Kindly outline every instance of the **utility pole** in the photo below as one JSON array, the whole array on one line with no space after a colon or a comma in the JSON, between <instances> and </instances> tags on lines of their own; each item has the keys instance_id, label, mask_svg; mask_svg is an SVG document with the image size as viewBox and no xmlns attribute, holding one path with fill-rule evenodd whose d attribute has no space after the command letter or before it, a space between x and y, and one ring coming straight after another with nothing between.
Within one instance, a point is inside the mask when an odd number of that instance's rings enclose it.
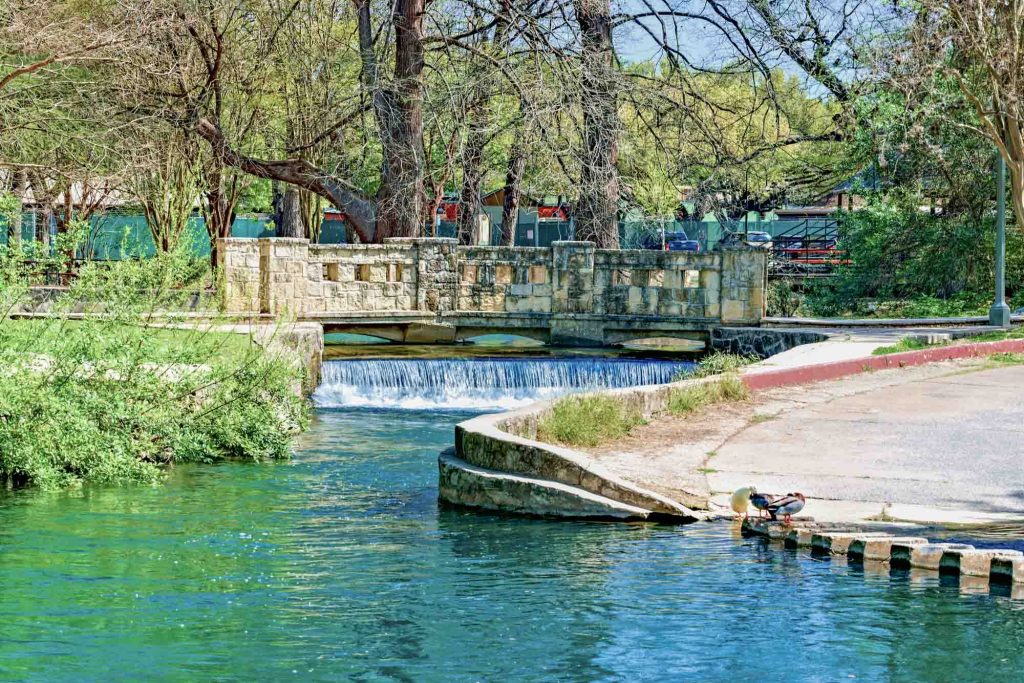
<instances>
[{"instance_id":1,"label":"utility pole","mask_svg":"<svg viewBox=\"0 0 1024 683\"><path fill-rule=\"evenodd\" d=\"M1010 326L1010 310L1005 300L1005 240L1006 206L1006 162L1001 152L997 162L997 204L995 254L995 299L989 313L989 321L991 326L1006 327Z\"/></svg>"}]
</instances>

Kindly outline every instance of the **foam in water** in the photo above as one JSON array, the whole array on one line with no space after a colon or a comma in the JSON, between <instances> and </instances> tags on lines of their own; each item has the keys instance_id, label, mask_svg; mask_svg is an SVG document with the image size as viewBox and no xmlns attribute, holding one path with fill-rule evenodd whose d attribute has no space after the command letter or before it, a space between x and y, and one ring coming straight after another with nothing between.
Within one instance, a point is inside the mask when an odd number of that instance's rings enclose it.
<instances>
[{"instance_id":1,"label":"foam in water","mask_svg":"<svg viewBox=\"0 0 1024 683\"><path fill-rule=\"evenodd\" d=\"M313 397L317 407L374 407L408 409L509 409L568 392L592 389L660 384L668 382L678 372L692 367L692 363L672 361L596 358L515 358L511 359L389 359L329 361L324 364L321 383Z\"/></svg>"}]
</instances>

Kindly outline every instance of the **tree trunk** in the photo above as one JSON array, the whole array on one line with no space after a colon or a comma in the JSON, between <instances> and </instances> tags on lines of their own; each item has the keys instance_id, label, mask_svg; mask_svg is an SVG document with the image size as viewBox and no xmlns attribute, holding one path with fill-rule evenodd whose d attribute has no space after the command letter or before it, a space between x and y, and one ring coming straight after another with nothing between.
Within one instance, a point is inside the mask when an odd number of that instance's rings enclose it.
<instances>
[{"instance_id":1,"label":"tree trunk","mask_svg":"<svg viewBox=\"0 0 1024 683\"><path fill-rule=\"evenodd\" d=\"M205 214L206 227L210 240L211 251L210 256L212 266L217 267L217 243L218 239L230 237L235 215L234 205L224 187L222 170L218 168L207 175L207 184Z\"/></svg>"},{"instance_id":2,"label":"tree trunk","mask_svg":"<svg viewBox=\"0 0 1024 683\"><path fill-rule=\"evenodd\" d=\"M514 246L515 235L518 222L522 180L525 170L526 156L522 147L517 142L510 152L506 176L501 229L501 245L506 246Z\"/></svg>"},{"instance_id":3,"label":"tree trunk","mask_svg":"<svg viewBox=\"0 0 1024 683\"><path fill-rule=\"evenodd\" d=\"M373 51L369 1L362 0L359 4L359 33L364 85L372 89L372 100L384 157L381 183L377 197L377 217L375 241L395 236L420 236L425 219L423 120L423 83L424 51L422 25L426 0L396 0L391 21L395 30L395 61L393 82L386 85L380 83L378 67Z\"/></svg>"},{"instance_id":4,"label":"tree trunk","mask_svg":"<svg viewBox=\"0 0 1024 683\"><path fill-rule=\"evenodd\" d=\"M52 205L48 202L42 202L37 215L36 232L36 239L40 244L44 254L49 254L50 236L50 229L53 216L53 212Z\"/></svg>"},{"instance_id":5,"label":"tree trunk","mask_svg":"<svg viewBox=\"0 0 1024 683\"><path fill-rule=\"evenodd\" d=\"M12 191L18 203L14 213L10 218L8 229L8 246L12 248L20 248L22 240L23 211L24 201L27 193L28 185L28 177L25 169L16 169L14 173Z\"/></svg>"},{"instance_id":6,"label":"tree trunk","mask_svg":"<svg viewBox=\"0 0 1024 683\"><path fill-rule=\"evenodd\" d=\"M618 138L620 126L617 105L617 87L613 61L613 50L609 0L573 0L581 35L581 88L580 99L583 116L583 129L584 145L576 216L577 226L577 238L594 241L599 248L617 248L619 243L618 227L619 178L616 166L618 158Z\"/></svg>"},{"instance_id":7,"label":"tree trunk","mask_svg":"<svg viewBox=\"0 0 1024 683\"><path fill-rule=\"evenodd\" d=\"M280 221L277 225L277 237L301 238L305 237L305 232L300 203L299 188L292 186L288 186L284 193L280 214Z\"/></svg>"},{"instance_id":8,"label":"tree trunk","mask_svg":"<svg viewBox=\"0 0 1024 683\"><path fill-rule=\"evenodd\" d=\"M486 141L485 129L486 123L486 115L475 110L470 113L470 127L462 157L463 179L458 220L458 236L460 244L473 244L479 222L479 217L483 212L481 194L484 176L483 165L483 154Z\"/></svg>"}]
</instances>

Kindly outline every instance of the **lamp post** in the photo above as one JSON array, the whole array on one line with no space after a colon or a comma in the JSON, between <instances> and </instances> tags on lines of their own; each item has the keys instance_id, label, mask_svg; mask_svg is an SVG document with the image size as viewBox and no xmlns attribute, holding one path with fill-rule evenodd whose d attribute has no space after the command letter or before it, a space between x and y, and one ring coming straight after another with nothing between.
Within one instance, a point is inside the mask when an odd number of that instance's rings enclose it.
<instances>
[{"instance_id":1,"label":"lamp post","mask_svg":"<svg viewBox=\"0 0 1024 683\"><path fill-rule=\"evenodd\" d=\"M1005 300L1005 234L1006 212L1006 162L1001 152L997 162L997 204L996 227L995 256L995 300L989 312L989 321L992 326L1009 327L1011 312Z\"/></svg>"}]
</instances>

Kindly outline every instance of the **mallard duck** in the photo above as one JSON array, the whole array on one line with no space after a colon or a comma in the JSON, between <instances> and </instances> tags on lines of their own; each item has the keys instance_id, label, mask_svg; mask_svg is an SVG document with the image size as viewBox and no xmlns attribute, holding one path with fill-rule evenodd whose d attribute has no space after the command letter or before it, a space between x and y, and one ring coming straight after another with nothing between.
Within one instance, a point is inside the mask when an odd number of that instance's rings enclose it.
<instances>
[{"instance_id":1,"label":"mallard duck","mask_svg":"<svg viewBox=\"0 0 1024 683\"><path fill-rule=\"evenodd\" d=\"M767 510L768 507L776 497L768 494L758 493L755 491L750 494L750 503L754 505L755 508L759 510L759 516L764 516L764 514Z\"/></svg>"},{"instance_id":2,"label":"mallard duck","mask_svg":"<svg viewBox=\"0 0 1024 683\"><path fill-rule=\"evenodd\" d=\"M750 502L752 496L756 494L756 488L752 486L738 488L732 495L730 501L730 506L733 511L744 518L746 518Z\"/></svg>"},{"instance_id":3,"label":"mallard duck","mask_svg":"<svg viewBox=\"0 0 1024 683\"><path fill-rule=\"evenodd\" d=\"M791 516L798 513L804 508L806 500L802 493L797 492L787 494L787 495L772 501L765 507L772 520L776 520L779 514L783 515L784 523L788 525L791 521Z\"/></svg>"}]
</instances>

